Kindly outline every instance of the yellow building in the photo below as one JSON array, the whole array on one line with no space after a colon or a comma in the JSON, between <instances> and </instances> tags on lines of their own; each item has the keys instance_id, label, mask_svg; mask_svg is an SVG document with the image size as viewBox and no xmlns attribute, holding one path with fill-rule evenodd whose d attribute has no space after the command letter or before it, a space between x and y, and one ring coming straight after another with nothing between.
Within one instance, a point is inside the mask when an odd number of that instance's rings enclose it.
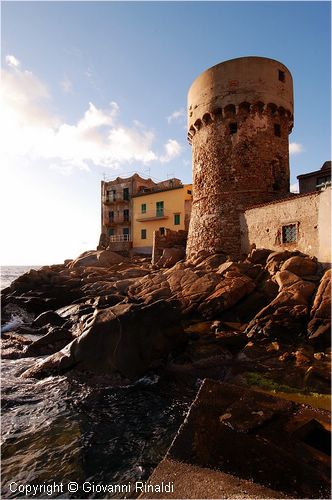
<instances>
[{"instance_id":1,"label":"yellow building","mask_svg":"<svg viewBox=\"0 0 332 500\"><path fill-rule=\"evenodd\" d=\"M133 250L137 253L152 254L153 232L159 229L162 233L167 228L175 231L182 230L188 230L190 217L192 194L192 184L187 184L146 193L140 193L133 196Z\"/></svg>"}]
</instances>

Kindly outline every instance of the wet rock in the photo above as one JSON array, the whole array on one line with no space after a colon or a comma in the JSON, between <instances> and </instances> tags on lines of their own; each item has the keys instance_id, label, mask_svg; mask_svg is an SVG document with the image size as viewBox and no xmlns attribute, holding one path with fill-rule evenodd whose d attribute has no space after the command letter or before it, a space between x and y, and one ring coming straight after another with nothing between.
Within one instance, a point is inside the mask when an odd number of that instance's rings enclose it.
<instances>
[{"instance_id":1,"label":"wet rock","mask_svg":"<svg viewBox=\"0 0 332 500\"><path fill-rule=\"evenodd\" d=\"M46 311L38 316L33 322L32 326L35 327L46 326L44 325L50 324L56 326L62 326L65 321L65 319L55 312L51 310L47 311Z\"/></svg>"},{"instance_id":2,"label":"wet rock","mask_svg":"<svg viewBox=\"0 0 332 500\"><path fill-rule=\"evenodd\" d=\"M58 351L66 346L70 342L73 340L72 333L65 328L58 327L54 327L49 329L48 333L40 338L32 342L27 348L25 352L25 356L37 356L48 355Z\"/></svg>"},{"instance_id":3,"label":"wet rock","mask_svg":"<svg viewBox=\"0 0 332 500\"><path fill-rule=\"evenodd\" d=\"M303 277L309 275L314 275L317 270L317 260L313 258L306 256L293 256L288 259L283 263L281 267L281 271L288 271L298 276Z\"/></svg>"},{"instance_id":4,"label":"wet rock","mask_svg":"<svg viewBox=\"0 0 332 500\"><path fill-rule=\"evenodd\" d=\"M147 306L128 304L122 304L97 312L81 335L59 352L35 365L21 376L28 377L38 377L53 373L59 373L72 369L90 372L94 374L106 374L118 373L122 376L131 379L140 376L150 368L154 367L176 346L183 341L185 337L179 324L180 318L179 310L176 304L164 301L160 301Z\"/></svg>"},{"instance_id":5,"label":"wet rock","mask_svg":"<svg viewBox=\"0 0 332 500\"><path fill-rule=\"evenodd\" d=\"M22 357L27 347L32 341L21 335L15 332L7 332L1 334L1 355L2 359L17 359Z\"/></svg>"}]
</instances>

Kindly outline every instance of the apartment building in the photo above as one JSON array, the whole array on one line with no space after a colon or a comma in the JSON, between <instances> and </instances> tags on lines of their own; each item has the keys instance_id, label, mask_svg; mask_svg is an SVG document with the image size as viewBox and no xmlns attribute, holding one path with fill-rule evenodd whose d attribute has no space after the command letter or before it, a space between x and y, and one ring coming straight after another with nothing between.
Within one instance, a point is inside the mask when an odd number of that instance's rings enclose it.
<instances>
[{"instance_id":1,"label":"apartment building","mask_svg":"<svg viewBox=\"0 0 332 500\"><path fill-rule=\"evenodd\" d=\"M183 186L180 180L176 178L169 179L156 183L151 178L145 179L136 173L130 177L126 178L119 177L110 181L101 181L101 233L109 237L110 244L114 251L126 251L132 248L135 220L133 216L133 200L135 196L140 196L156 192L172 190L182 188Z\"/></svg>"},{"instance_id":2,"label":"apartment building","mask_svg":"<svg viewBox=\"0 0 332 500\"><path fill-rule=\"evenodd\" d=\"M154 231L159 230L162 234L166 229L171 229L175 231L182 230L188 230L190 218L192 195L192 184L183 185L169 185L168 187L160 186L149 192L143 192L133 195L133 249L135 253L152 254L153 236Z\"/></svg>"}]
</instances>

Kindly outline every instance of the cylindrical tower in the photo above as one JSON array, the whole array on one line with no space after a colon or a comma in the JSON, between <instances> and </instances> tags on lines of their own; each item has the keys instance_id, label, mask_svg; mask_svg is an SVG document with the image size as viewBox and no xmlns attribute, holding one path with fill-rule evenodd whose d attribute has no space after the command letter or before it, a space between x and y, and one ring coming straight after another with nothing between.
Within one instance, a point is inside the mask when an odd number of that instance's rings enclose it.
<instances>
[{"instance_id":1,"label":"cylindrical tower","mask_svg":"<svg viewBox=\"0 0 332 500\"><path fill-rule=\"evenodd\" d=\"M193 170L193 200L187 247L187 257L192 256L196 251L204 250L212 254L221 251L236 257L241 253L240 212L248 206L257 203L262 203L283 197L289 192L289 147L288 136L293 126L293 90L292 77L288 69L278 61L261 57L243 57L221 63L203 72L193 83L188 94L188 139L192 146Z\"/></svg>"}]
</instances>

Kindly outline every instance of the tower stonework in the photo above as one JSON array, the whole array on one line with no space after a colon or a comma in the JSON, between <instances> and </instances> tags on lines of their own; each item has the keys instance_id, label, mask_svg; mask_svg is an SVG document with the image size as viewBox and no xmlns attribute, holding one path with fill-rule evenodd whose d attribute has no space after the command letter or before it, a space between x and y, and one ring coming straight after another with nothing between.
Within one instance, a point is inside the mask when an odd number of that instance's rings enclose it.
<instances>
[{"instance_id":1,"label":"tower stonework","mask_svg":"<svg viewBox=\"0 0 332 500\"><path fill-rule=\"evenodd\" d=\"M241 254L240 212L248 206L259 203L263 203L284 197L289 191L289 147L288 136L293 126L293 90L292 77L288 69L278 61L260 57L244 57L223 62L203 72L193 83L188 94L188 139L192 147L193 169L193 200L187 247L187 258L202 250L211 254L221 252L235 257Z\"/></svg>"}]
</instances>

